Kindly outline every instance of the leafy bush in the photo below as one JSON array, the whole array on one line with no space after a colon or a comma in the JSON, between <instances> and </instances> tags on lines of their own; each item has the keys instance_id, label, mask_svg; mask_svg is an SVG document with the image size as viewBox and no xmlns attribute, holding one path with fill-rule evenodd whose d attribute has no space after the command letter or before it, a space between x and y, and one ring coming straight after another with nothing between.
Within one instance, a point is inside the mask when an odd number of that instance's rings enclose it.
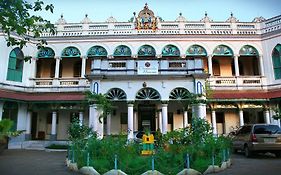
<instances>
[{"instance_id":1,"label":"leafy bush","mask_svg":"<svg viewBox=\"0 0 281 175\"><path fill-rule=\"evenodd\" d=\"M231 141L224 137L213 137L211 127L205 120L196 118L192 120L191 127L170 132L164 135L160 133L156 132L155 137L157 141L156 151L154 156L155 164L155 169L161 171L163 174L172 175L176 174L182 170L185 166L186 154L190 154L190 162L191 168L198 170L202 172L212 163L212 155L215 155L215 164L218 165L221 163L223 157L222 152L223 149L229 149L231 146ZM75 160L80 168L81 167L87 165L87 154L89 154L89 165L94 167L99 173L104 173L114 168L114 159L116 154L118 161L118 168L129 174L141 174L148 170L152 169L151 164L152 156L141 156L141 145L135 143L127 144L127 139L124 135L114 136L108 136L101 140L96 139L96 137L85 137L84 133L73 139L72 148L75 153ZM82 141L85 144L81 144Z\"/></svg>"}]
</instances>

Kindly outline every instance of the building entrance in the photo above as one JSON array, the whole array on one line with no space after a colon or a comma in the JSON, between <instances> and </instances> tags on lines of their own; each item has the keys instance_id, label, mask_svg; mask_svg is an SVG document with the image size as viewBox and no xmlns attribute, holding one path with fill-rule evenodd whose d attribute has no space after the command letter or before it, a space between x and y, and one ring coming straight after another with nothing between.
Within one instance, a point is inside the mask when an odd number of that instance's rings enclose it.
<instances>
[{"instance_id":1,"label":"building entrance","mask_svg":"<svg viewBox=\"0 0 281 175\"><path fill-rule=\"evenodd\" d=\"M156 130L155 115L155 105L147 104L140 104L138 107L138 126L139 130L147 131L146 130L154 131Z\"/></svg>"}]
</instances>

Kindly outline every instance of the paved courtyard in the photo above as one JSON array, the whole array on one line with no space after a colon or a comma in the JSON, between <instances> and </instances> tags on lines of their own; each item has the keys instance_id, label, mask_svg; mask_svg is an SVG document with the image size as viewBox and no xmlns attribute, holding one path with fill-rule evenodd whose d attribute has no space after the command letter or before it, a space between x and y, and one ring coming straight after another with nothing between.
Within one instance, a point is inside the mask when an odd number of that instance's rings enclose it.
<instances>
[{"instance_id":1,"label":"paved courtyard","mask_svg":"<svg viewBox=\"0 0 281 175\"><path fill-rule=\"evenodd\" d=\"M0 174L3 175L76 175L79 173L69 171L65 165L64 166L64 161L66 156L66 152L50 152L31 150L5 150L0 156Z\"/></svg>"},{"instance_id":2,"label":"paved courtyard","mask_svg":"<svg viewBox=\"0 0 281 175\"><path fill-rule=\"evenodd\" d=\"M0 174L3 175L60 175L78 175L79 173L69 171L64 164L66 152L50 152L30 150L5 150L0 156ZM228 169L215 175L264 175L266 174L271 175L281 175L281 159L276 158L270 155L258 155L250 159L245 158L241 153L239 154L233 154L232 158L233 160L233 165Z\"/></svg>"},{"instance_id":3,"label":"paved courtyard","mask_svg":"<svg viewBox=\"0 0 281 175\"><path fill-rule=\"evenodd\" d=\"M233 154L232 157L232 166L228 169L222 172L214 174L212 175L280 175L281 173L281 160L280 158L276 158L273 154L258 154L251 158L245 158L242 152L237 154Z\"/></svg>"}]
</instances>

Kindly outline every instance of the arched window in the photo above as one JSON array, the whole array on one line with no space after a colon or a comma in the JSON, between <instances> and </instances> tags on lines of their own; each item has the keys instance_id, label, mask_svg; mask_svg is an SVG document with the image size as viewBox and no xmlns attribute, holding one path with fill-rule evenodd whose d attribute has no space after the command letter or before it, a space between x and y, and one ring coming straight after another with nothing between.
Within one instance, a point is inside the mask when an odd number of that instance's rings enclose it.
<instances>
[{"instance_id":1,"label":"arched window","mask_svg":"<svg viewBox=\"0 0 281 175\"><path fill-rule=\"evenodd\" d=\"M258 52L257 49L252 46L248 45L243 46L240 50L239 53L240 56L256 56L260 54Z\"/></svg>"},{"instance_id":2,"label":"arched window","mask_svg":"<svg viewBox=\"0 0 281 175\"><path fill-rule=\"evenodd\" d=\"M214 56L233 56L233 52L228 46L222 45L217 46L214 50L213 53Z\"/></svg>"},{"instance_id":3,"label":"arched window","mask_svg":"<svg viewBox=\"0 0 281 175\"><path fill-rule=\"evenodd\" d=\"M275 79L281 79L281 46L279 43L273 50L272 55L273 67L274 71Z\"/></svg>"},{"instance_id":4,"label":"arched window","mask_svg":"<svg viewBox=\"0 0 281 175\"><path fill-rule=\"evenodd\" d=\"M55 53L51 48L47 47L43 48L42 48L38 51L37 58L54 58L55 54Z\"/></svg>"},{"instance_id":5,"label":"arched window","mask_svg":"<svg viewBox=\"0 0 281 175\"><path fill-rule=\"evenodd\" d=\"M186 54L188 56L207 56L207 52L206 51L202 46L197 45L193 45L191 46L187 49Z\"/></svg>"},{"instance_id":6,"label":"arched window","mask_svg":"<svg viewBox=\"0 0 281 175\"><path fill-rule=\"evenodd\" d=\"M151 46L149 45L144 45L142 46L141 46L138 52L138 56L155 57L156 53L155 49Z\"/></svg>"},{"instance_id":7,"label":"arched window","mask_svg":"<svg viewBox=\"0 0 281 175\"><path fill-rule=\"evenodd\" d=\"M107 93L106 95L107 99L114 100L126 100L127 96L126 98L126 94L122 89L118 88L112 88L114 89L110 89Z\"/></svg>"},{"instance_id":8,"label":"arched window","mask_svg":"<svg viewBox=\"0 0 281 175\"><path fill-rule=\"evenodd\" d=\"M61 57L65 58L69 57L73 58L74 57L79 57L81 56L81 52L75 47L71 46L66 48L62 51Z\"/></svg>"},{"instance_id":9,"label":"arched window","mask_svg":"<svg viewBox=\"0 0 281 175\"><path fill-rule=\"evenodd\" d=\"M132 53L130 48L129 47L124 45L119 45L121 46L118 46L115 48L113 56L115 57L118 56L123 56L127 57L131 56Z\"/></svg>"},{"instance_id":10,"label":"arched window","mask_svg":"<svg viewBox=\"0 0 281 175\"><path fill-rule=\"evenodd\" d=\"M156 90L152 88L143 88L139 90L136 96L136 99L139 100L159 100L161 99L160 96L159 92Z\"/></svg>"},{"instance_id":11,"label":"arched window","mask_svg":"<svg viewBox=\"0 0 281 175\"><path fill-rule=\"evenodd\" d=\"M172 45L168 45L164 47L162 51L162 56L165 56L163 57L168 56L180 56L180 52L178 48L176 46Z\"/></svg>"},{"instance_id":12,"label":"arched window","mask_svg":"<svg viewBox=\"0 0 281 175\"><path fill-rule=\"evenodd\" d=\"M108 54L105 48L101 46L94 46L90 48L87 53L87 57L107 57L107 53Z\"/></svg>"},{"instance_id":13,"label":"arched window","mask_svg":"<svg viewBox=\"0 0 281 175\"><path fill-rule=\"evenodd\" d=\"M183 88L176 88L172 90L169 96L169 99L176 100L185 100L189 98L191 94L190 93L187 89Z\"/></svg>"},{"instance_id":14,"label":"arched window","mask_svg":"<svg viewBox=\"0 0 281 175\"><path fill-rule=\"evenodd\" d=\"M23 69L24 57L23 52L18 48L14 48L10 53L9 58L8 69L7 76L7 80L19 82L23 81L22 80L22 75Z\"/></svg>"}]
</instances>

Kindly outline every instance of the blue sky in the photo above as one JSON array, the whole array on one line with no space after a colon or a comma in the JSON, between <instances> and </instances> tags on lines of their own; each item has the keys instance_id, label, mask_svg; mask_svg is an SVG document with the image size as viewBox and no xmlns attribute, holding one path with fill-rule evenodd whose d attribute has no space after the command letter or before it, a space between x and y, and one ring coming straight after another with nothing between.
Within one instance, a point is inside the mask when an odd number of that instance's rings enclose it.
<instances>
[{"instance_id":1,"label":"blue sky","mask_svg":"<svg viewBox=\"0 0 281 175\"><path fill-rule=\"evenodd\" d=\"M80 22L84 17L86 13L93 22L102 22L112 15L119 21L128 21L133 16L133 12L137 13L142 10L145 3L148 3L149 8L154 11L157 16L161 16L166 21L174 21L178 16L180 12L190 21L199 21L204 15L205 11L207 11L209 17L215 21L224 21L229 17L231 12L237 17L239 21L251 21L255 18L253 17L262 16L266 18L270 18L281 14L281 0L42 0L46 3L52 3L55 7L53 14L47 13L41 13L42 16L52 22L56 22L62 13L67 22Z\"/></svg>"}]
</instances>

